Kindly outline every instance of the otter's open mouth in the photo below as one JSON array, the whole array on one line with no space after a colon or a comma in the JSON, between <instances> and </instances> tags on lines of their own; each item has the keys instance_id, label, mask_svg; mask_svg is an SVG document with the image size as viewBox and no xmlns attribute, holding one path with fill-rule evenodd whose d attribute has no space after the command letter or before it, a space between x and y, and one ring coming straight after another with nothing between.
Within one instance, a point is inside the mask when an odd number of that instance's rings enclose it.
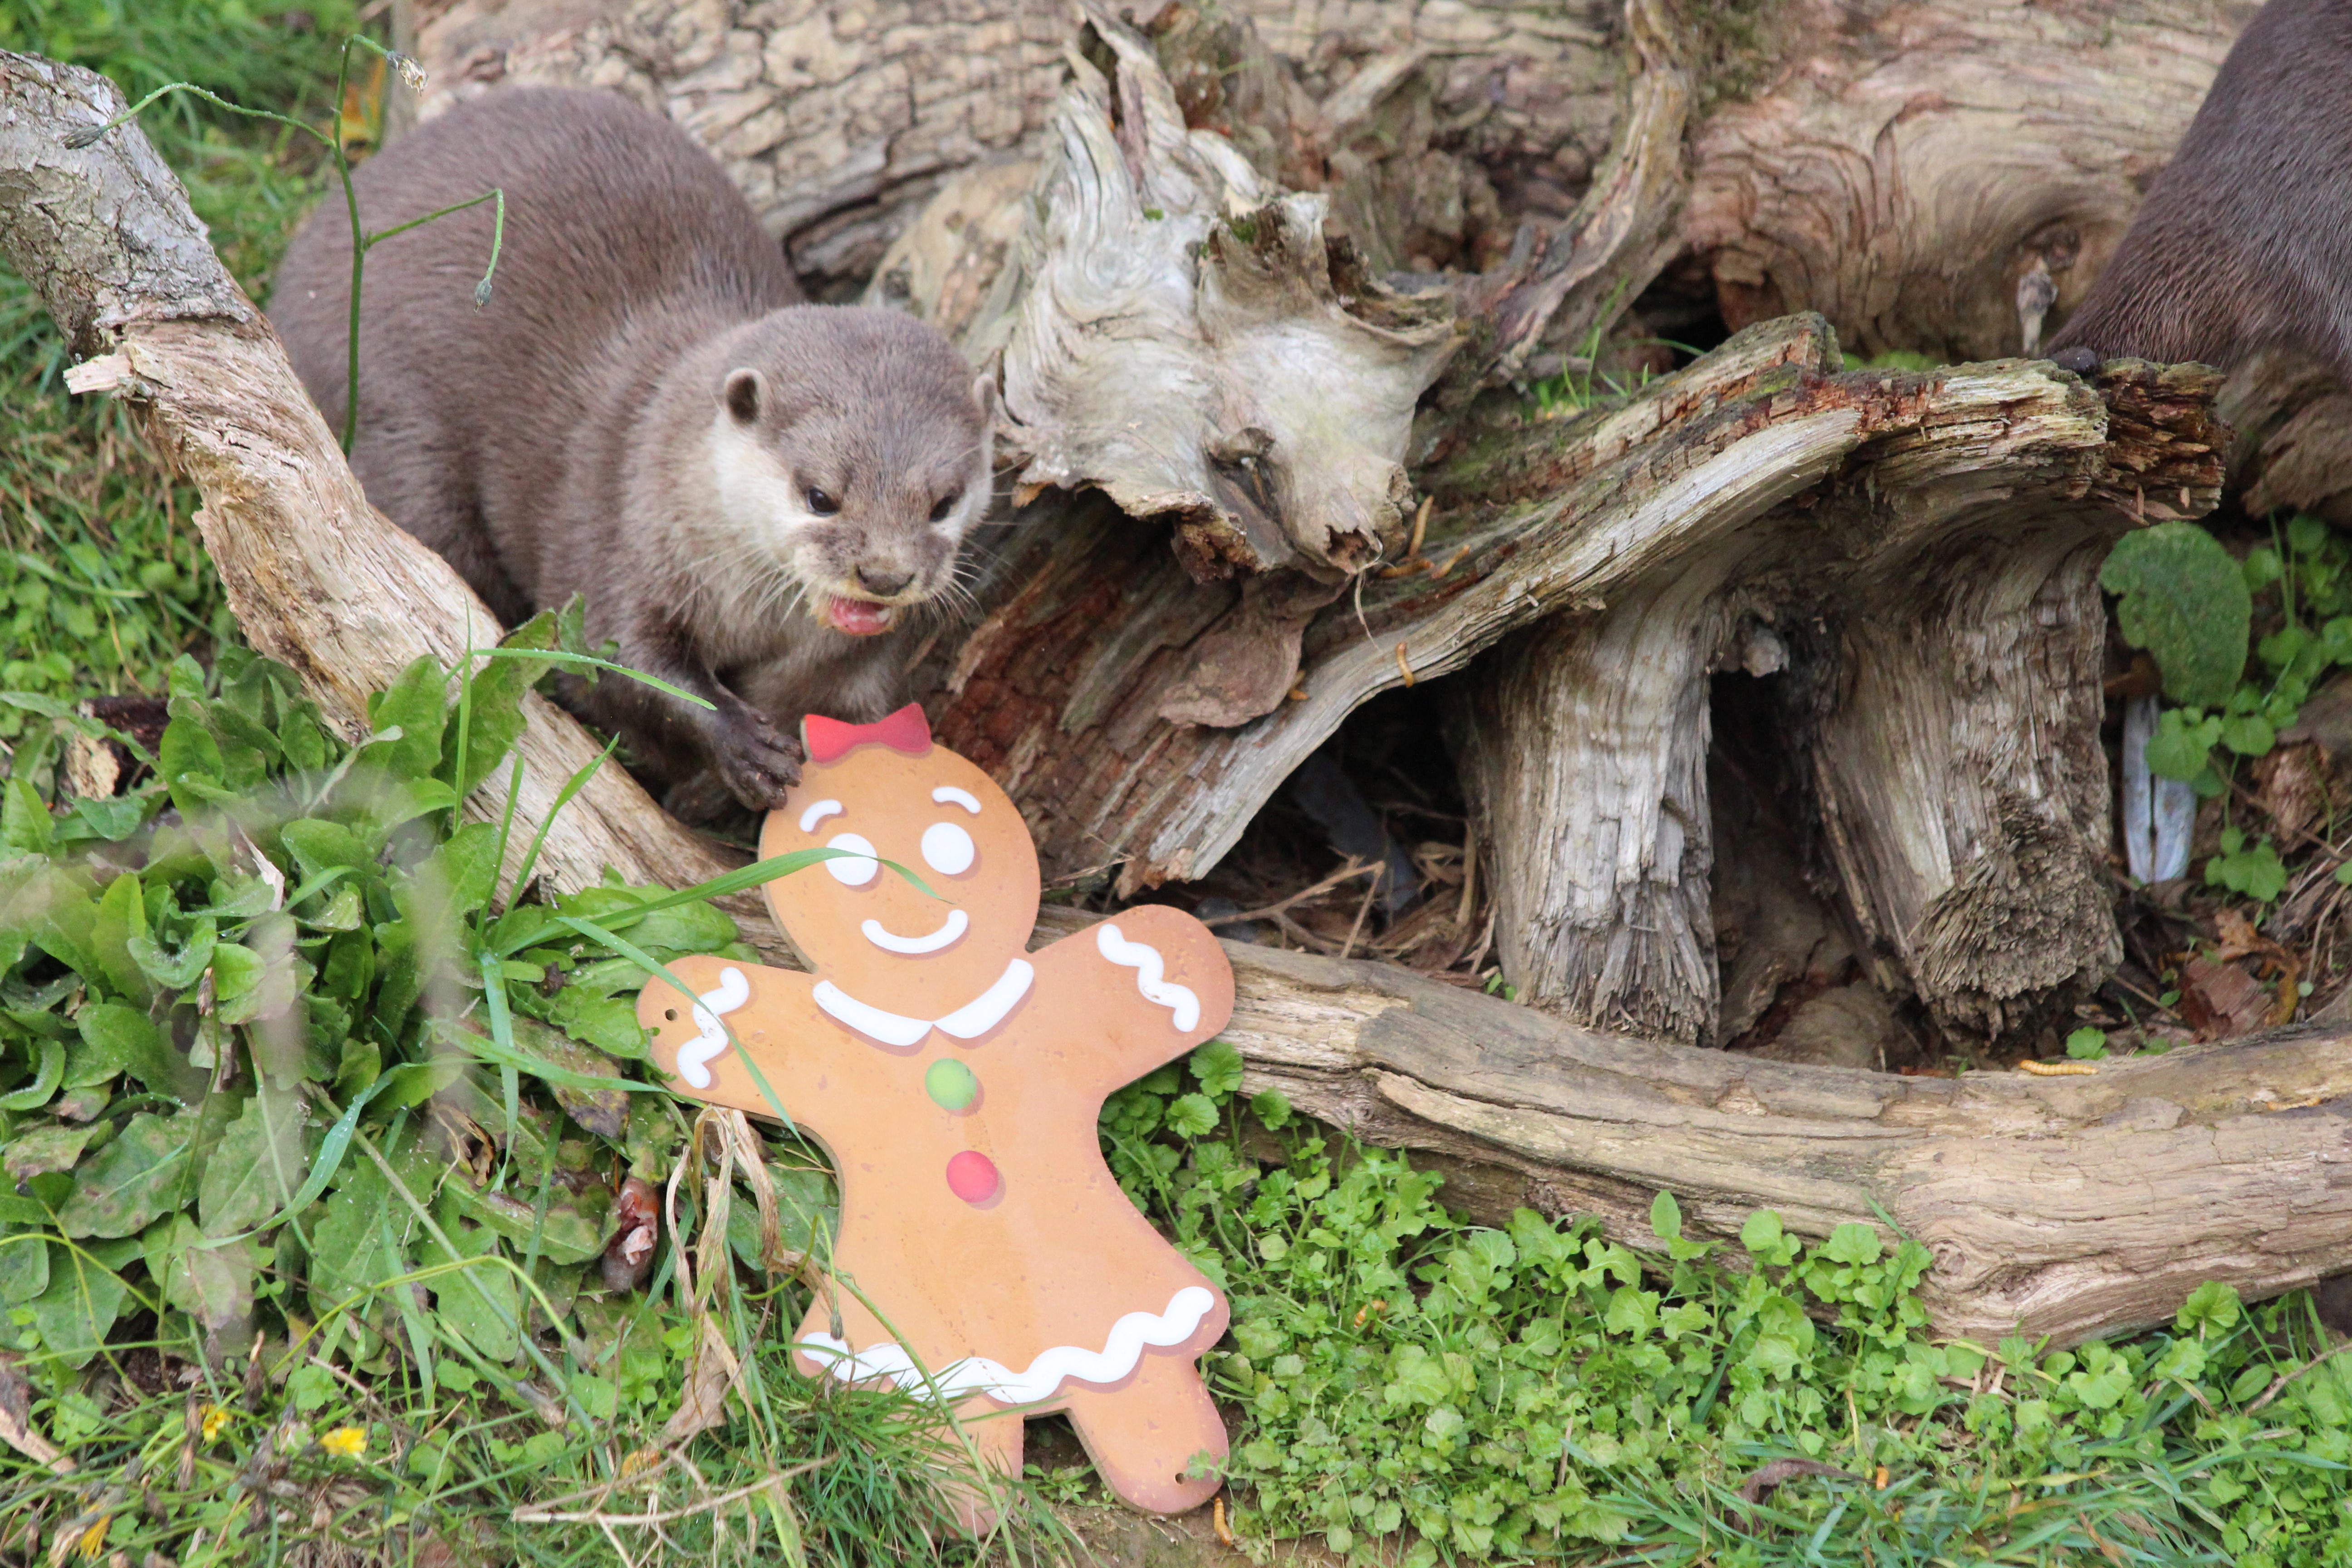
<instances>
[{"instance_id":1,"label":"otter's open mouth","mask_svg":"<svg viewBox=\"0 0 2352 1568\"><path fill-rule=\"evenodd\" d=\"M850 636L875 636L889 630L896 622L896 606L835 595L824 595L820 607L820 618L831 628Z\"/></svg>"}]
</instances>

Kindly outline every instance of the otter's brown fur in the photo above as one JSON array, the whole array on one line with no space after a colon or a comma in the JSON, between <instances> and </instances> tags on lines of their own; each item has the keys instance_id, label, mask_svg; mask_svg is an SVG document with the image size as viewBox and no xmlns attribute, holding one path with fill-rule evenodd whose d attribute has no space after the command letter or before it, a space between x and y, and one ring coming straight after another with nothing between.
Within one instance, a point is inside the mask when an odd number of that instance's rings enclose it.
<instances>
[{"instance_id":1,"label":"otter's brown fur","mask_svg":"<svg viewBox=\"0 0 2352 1568\"><path fill-rule=\"evenodd\" d=\"M2284 345L2315 353L2352 382L2352 4L2346 0L2269 0L2235 42L2171 162L2159 173L2114 257L2050 345L2051 358L2086 364L2123 355L2232 367L2261 349Z\"/></svg>"},{"instance_id":2,"label":"otter's brown fur","mask_svg":"<svg viewBox=\"0 0 2352 1568\"><path fill-rule=\"evenodd\" d=\"M362 166L355 180L362 226L374 232L496 187L506 196L505 240L490 299L478 309L473 290L490 249L491 210L481 206L384 241L369 251L362 297L360 416L352 461L370 497L394 521L435 548L509 622L585 594L590 637L618 642L621 660L711 701L709 712L615 676L570 693L586 717L625 733L641 767L708 804L703 764L745 805L772 805L797 775L803 712L871 720L895 704L913 608L950 586L961 538L987 504L989 464L985 395L942 334L899 313L803 304L784 256L714 162L669 122L606 93L521 88L492 93L428 121ZM343 416L350 235L342 203L327 200L301 228L282 262L269 313L307 385L332 424ZM891 628L853 637L835 625Z\"/></svg>"}]
</instances>

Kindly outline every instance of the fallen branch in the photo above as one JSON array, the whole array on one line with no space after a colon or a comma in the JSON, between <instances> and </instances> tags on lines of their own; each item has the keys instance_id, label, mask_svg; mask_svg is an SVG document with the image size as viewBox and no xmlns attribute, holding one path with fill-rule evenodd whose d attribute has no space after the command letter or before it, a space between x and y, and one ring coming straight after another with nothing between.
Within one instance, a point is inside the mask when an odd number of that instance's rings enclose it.
<instances>
[{"instance_id":1,"label":"fallen branch","mask_svg":"<svg viewBox=\"0 0 2352 1568\"><path fill-rule=\"evenodd\" d=\"M2168 1321L2198 1283L2221 1279L2252 1300L2352 1268L2352 1031L2341 1026L2292 1030L2102 1065L2097 1076L2045 1079L1996 1070L1945 1079L1788 1064L1601 1033L1385 965L1226 943L1238 979L1234 1016L1225 1035L1244 1055L1244 1091L1279 1089L1298 1110L1377 1145L1427 1151L1450 1175L1444 1200L1494 1224L1523 1204L1551 1215L1595 1215L1616 1240L1654 1250L1649 1211L1657 1190L1675 1192L1691 1234L1728 1240L1756 1209L1774 1208L1792 1232L1818 1239L1841 1223L1895 1224L1934 1254L1922 1294L1937 1332L1991 1344L2011 1332L2067 1343Z\"/></svg>"}]
</instances>

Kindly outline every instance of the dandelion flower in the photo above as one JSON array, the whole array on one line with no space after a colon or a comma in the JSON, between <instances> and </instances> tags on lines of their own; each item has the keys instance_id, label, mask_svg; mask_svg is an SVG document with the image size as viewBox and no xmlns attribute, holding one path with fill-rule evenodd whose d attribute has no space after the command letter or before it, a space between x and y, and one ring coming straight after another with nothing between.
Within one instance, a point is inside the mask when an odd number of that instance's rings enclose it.
<instances>
[{"instance_id":1,"label":"dandelion flower","mask_svg":"<svg viewBox=\"0 0 2352 1568\"><path fill-rule=\"evenodd\" d=\"M320 1440L321 1448L330 1454L341 1458L357 1459L364 1456L367 1441L365 1429L356 1426L342 1426L326 1433Z\"/></svg>"},{"instance_id":2,"label":"dandelion flower","mask_svg":"<svg viewBox=\"0 0 2352 1568\"><path fill-rule=\"evenodd\" d=\"M229 1420L229 1412L221 1406L208 1405L205 1408L202 1417L201 1431L202 1439L206 1445L214 1442Z\"/></svg>"},{"instance_id":3,"label":"dandelion flower","mask_svg":"<svg viewBox=\"0 0 2352 1568\"><path fill-rule=\"evenodd\" d=\"M82 1534L78 1543L78 1550L85 1558L96 1558L103 1552L112 1516L107 1515L100 1519Z\"/></svg>"}]
</instances>

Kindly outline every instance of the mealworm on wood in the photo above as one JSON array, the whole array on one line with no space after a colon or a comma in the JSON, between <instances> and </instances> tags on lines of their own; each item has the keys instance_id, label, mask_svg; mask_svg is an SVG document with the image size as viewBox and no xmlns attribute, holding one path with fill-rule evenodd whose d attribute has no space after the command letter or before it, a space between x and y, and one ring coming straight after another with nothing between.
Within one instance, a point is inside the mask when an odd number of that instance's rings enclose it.
<instances>
[{"instance_id":1,"label":"mealworm on wood","mask_svg":"<svg viewBox=\"0 0 2352 1568\"><path fill-rule=\"evenodd\" d=\"M2074 1061L2049 1063L2028 1059L2020 1061L2018 1066L2021 1070L2034 1076L2081 1076L2095 1075L2098 1070L2095 1063L2085 1061Z\"/></svg>"},{"instance_id":2,"label":"mealworm on wood","mask_svg":"<svg viewBox=\"0 0 2352 1568\"><path fill-rule=\"evenodd\" d=\"M1410 689L1415 682L1414 672L1407 661L1407 642L1400 640L1395 646L1394 652L1395 661L1404 685Z\"/></svg>"}]
</instances>

